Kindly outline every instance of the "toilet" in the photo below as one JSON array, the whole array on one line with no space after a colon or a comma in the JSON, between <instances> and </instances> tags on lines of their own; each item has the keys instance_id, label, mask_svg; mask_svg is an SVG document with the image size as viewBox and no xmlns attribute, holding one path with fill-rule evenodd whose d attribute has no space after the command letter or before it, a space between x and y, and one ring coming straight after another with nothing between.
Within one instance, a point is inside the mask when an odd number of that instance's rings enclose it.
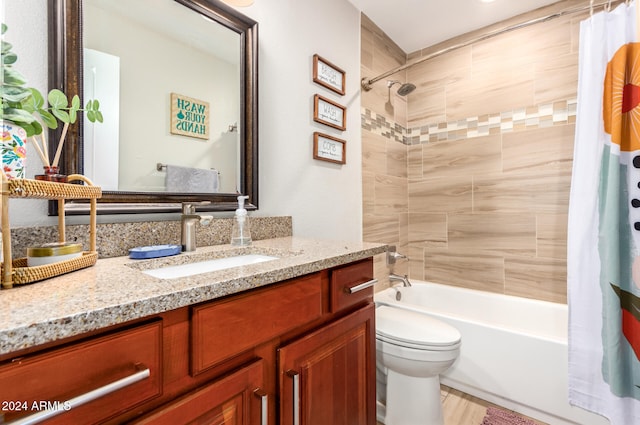
<instances>
[{"instance_id":1,"label":"toilet","mask_svg":"<svg viewBox=\"0 0 640 425\"><path fill-rule=\"evenodd\" d=\"M380 304L376 309L377 400L377 420L387 425L440 425L444 424L441 404L439 375L447 370L458 358L461 342L461 334L455 327L427 315L412 311Z\"/></svg>"}]
</instances>

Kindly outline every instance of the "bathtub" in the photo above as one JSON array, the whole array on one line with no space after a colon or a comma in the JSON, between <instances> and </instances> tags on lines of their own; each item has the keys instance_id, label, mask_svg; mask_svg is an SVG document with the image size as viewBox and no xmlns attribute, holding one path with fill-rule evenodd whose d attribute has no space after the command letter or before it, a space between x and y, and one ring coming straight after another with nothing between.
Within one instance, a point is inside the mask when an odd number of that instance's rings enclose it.
<instances>
[{"instance_id":1,"label":"bathtub","mask_svg":"<svg viewBox=\"0 0 640 425\"><path fill-rule=\"evenodd\" d=\"M375 304L386 304L431 315L456 327L462 334L462 343L460 356L456 362L441 378L442 384L550 424L608 425L608 421L602 417L569 405L568 400L567 330L568 310L566 305L498 294L432 283L412 281L412 287L399 287L386 289L375 294ZM400 301L396 300L397 290L401 295Z\"/></svg>"}]
</instances>

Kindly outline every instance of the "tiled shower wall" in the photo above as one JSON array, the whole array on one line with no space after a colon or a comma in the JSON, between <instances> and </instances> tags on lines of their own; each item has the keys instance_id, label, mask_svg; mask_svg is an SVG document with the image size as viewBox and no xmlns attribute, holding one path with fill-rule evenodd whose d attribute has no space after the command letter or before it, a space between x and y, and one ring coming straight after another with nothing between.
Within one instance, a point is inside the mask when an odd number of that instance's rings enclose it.
<instances>
[{"instance_id":1,"label":"tiled shower wall","mask_svg":"<svg viewBox=\"0 0 640 425\"><path fill-rule=\"evenodd\" d=\"M389 78L414 83L418 88L405 99L388 93L386 80L376 83L373 90L362 95L364 238L398 245L398 250L410 256L409 264L398 264L396 272L404 273L407 268L412 278L556 302L566 302L566 237L576 104L579 22L589 15L585 12L551 20L464 47L422 63ZM485 29L407 56L364 15L362 21L362 76L373 77L404 63L493 29ZM521 22L566 8L590 3L586 1L564 1L503 23L498 26ZM383 271L383 260L379 259L376 271Z\"/></svg>"}]
</instances>

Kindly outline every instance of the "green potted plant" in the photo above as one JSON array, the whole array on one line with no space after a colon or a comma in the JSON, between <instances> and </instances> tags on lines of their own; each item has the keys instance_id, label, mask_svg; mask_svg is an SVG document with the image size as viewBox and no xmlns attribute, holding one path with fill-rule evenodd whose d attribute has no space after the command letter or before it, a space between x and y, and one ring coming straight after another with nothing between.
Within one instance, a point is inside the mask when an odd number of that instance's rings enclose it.
<instances>
[{"instance_id":1,"label":"green potted plant","mask_svg":"<svg viewBox=\"0 0 640 425\"><path fill-rule=\"evenodd\" d=\"M10 178L24 178L24 159L26 155L26 141L28 137L32 138L34 146L44 165L46 170L57 169L59 158L69 125L75 123L79 111L85 112L89 122L103 122L103 116L99 109L100 105L97 99L89 100L84 108L81 107L79 96L75 94L70 100L61 90L53 89L48 93L46 101L44 97L37 89L27 86L27 81L22 74L13 67L19 57L12 50L12 45L4 40L4 35L7 29L6 25L2 22L1 27L2 38L1 47L2 83L0 89L0 96L2 100L2 107L0 111L0 121L2 134L1 149L4 173ZM43 126L52 129L58 128L58 121L64 123L62 133L52 162L49 157L49 151ZM42 146L38 142L36 138L39 134Z\"/></svg>"}]
</instances>

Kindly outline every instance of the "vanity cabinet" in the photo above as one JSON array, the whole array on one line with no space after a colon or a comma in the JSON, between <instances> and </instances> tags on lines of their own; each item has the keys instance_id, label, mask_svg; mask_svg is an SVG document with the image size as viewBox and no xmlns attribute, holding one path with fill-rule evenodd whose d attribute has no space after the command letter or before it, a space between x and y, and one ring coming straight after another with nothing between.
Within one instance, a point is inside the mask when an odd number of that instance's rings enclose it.
<instances>
[{"instance_id":1,"label":"vanity cabinet","mask_svg":"<svg viewBox=\"0 0 640 425\"><path fill-rule=\"evenodd\" d=\"M375 424L375 389L370 384L375 382L375 348L374 305L369 305L278 350L281 425L341 425L358 425Z\"/></svg>"},{"instance_id":2,"label":"vanity cabinet","mask_svg":"<svg viewBox=\"0 0 640 425\"><path fill-rule=\"evenodd\" d=\"M0 401L59 401L62 412L42 423L107 424L181 424L185 423L237 425L316 424L375 425L375 338L373 292L373 260L369 258L270 285L160 314L110 329L9 356L0 356ZM77 407L64 404L79 395L135 375L135 381ZM31 410L4 411L6 422L41 413Z\"/></svg>"},{"instance_id":3,"label":"vanity cabinet","mask_svg":"<svg viewBox=\"0 0 640 425\"><path fill-rule=\"evenodd\" d=\"M192 423L197 424L234 424L238 425L267 424L267 394L262 388L264 384L263 371L265 362L261 359L232 373L190 393L168 404L146 418L136 423L142 425L171 425Z\"/></svg>"}]
</instances>

